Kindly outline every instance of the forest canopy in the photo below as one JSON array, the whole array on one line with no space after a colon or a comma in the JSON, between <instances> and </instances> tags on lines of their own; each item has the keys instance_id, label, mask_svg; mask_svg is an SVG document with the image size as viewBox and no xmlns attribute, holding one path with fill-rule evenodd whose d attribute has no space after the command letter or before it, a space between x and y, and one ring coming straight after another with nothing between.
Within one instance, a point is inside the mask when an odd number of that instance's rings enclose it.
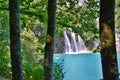
<instances>
[{"instance_id":1,"label":"forest canopy","mask_svg":"<svg viewBox=\"0 0 120 80\"><path fill-rule=\"evenodd\" d=\"M34 78L34 79L38 78L38 75L35 75L33 74L37 72L43 74L42 72L37 70L41 68L38 63L43 59L44 50L46 38L47 30L47 24L48 17L47 13L48 5L48 1L46 0L20 0L20 23L21 33L20 31L21 37L21 47L23 63L24 68L23 69L25 76L26 79ZM77 0L66 0L68 1L62 0L57 0L56 22L56 37L63 37L63 31L67 28L72 28L72 30L76 33L80 35L85 42L89 40L99 41L99 23L100 9L99 0L87 0L81 5L80 5L75 1ZM11 78L11 72L10 67L11 69L10 58L10 49L9 44L10 46L10 42L9 37L10 39L9 30L9 11L8 0L0 0L0 45L3 45L1 46L0 47L0 77ZM120 5L119 7L120 1L118 0L116 0L116 25L116 30L119 34L120 30L119 18L120 14L119 11Z\"/></svg>"}]
</instances>

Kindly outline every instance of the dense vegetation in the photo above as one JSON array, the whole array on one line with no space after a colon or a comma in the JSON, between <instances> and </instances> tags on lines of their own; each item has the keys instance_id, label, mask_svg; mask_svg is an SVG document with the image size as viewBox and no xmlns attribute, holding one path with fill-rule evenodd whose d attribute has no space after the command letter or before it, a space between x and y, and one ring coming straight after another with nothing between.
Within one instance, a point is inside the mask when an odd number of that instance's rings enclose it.
<instances>
[{"instance_id":1,"label":"dense vegetation","mask_svg":"<svg viewBox=\"0 0 120 80\"><path fill-rule=\"evenodd\" d=\"M43 60L42 62L44 51L45 41L47 30L47 18L48 20L47 11L47 4L48 6L47 0L21 0L20 3L20 16L21 22L20 20L21 30L21 42L23 66L23 70L25 78L25 80L43 80L43 72L44 74L43 67ZM99 18L99 1L97 0L89 0L82 5L83 6L78 5L75 1L70 0L66 2L67 1L62 0L58 0L57 3L57 7L56 33L57 36L61 37L62 34L66 27L68 27L72 28L74 32L80 34L84 40L84 41L91 40L99 40L99 32L97 18ZM0 79L2 78L6 78L11 79L11 72L10 53L10 46L9 48L10 43L9 38L9 15L8 0L0 0L0 45L1 45L0 48ZM58 71L61 70L62 66L55 63L54 63L56 68L55 69L59 66L61 66L58 70L57 68ZM55 77L59 78L59 76L63 75L62 71L59 75ZM119 4L116 5L118 10L116 11L119 11ZM118 13L116 18L117 20L119 16L119 12L116 13ZM116 23L118 23L117 26L119 29L119 22ZM120 4L119 0L115 1L118 3L119 2ZM71 5L66 5L69 3Z\"/></svg>"}]
</instances>

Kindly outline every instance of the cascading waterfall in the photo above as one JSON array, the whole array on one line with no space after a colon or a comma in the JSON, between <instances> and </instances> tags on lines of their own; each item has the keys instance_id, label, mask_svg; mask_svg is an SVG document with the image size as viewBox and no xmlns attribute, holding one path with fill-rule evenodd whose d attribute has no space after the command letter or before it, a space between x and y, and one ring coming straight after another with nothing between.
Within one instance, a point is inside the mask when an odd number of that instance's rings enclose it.
<instances>
[{"instance_id":1,"label":"cascading waterfall","mask_svg":"<svg viewBox=\"0 0 120 80\"><path fill-rule=\"evenodd\" d=\"M77 52L79 52L85 50L86 50L86 46L85 46L84 42L80 36L81 35L77 35L77 50L78 48Z\"/></svg>"},{"instance_id":2,"label":"cascading waterfall","mask_svg":"<svg viewBox=\"0 0 120 80\"><path fill-rule=\"evenodd\" d=\"M64 32L64 46L65 44L64 48L64 52L72 52L71 45L68 37L65 30Z\"/></svg>"},{"instance_id":3,"label":"cascading waterfall","mask_svg":"<svg viewBox=\"0 0 120 80\"><path fill-rule=\"evenodd\" d=\"M77 47L76 43L75 34L73 33L71 28L67 28L69 29L66 29L66 36L68 36L68 38L69 42L67 42L71 44L71 48L72 52L76 52L77 51Z\"/></svg>"},{"instance_id":4,"label":"cascading waterfall","mask_svg":"<svg viewBox=\"0 0 120 80\"><path fill-rule=\"evenodd\" d=\"M73 52L77 52L78 50L78 49L75 37L75 33L73 33L71 34L73 42L72 40L71 44L73 45L72 50L73 48Z\"/></svg>"},{"instance_id":5,"label":"cascading waterfall","mask_svg":"<svg viewBox=\"0 0 120 80\"><path fill-rule=\"evenodd\" d=\"M120 34L116 32L115 36L116 40L116 49L117 53L120 53Z\"/></svg>"},{"instance_id":6,"label":"cascading waterfall","mask_svg":"<svg viewBox=\"0 0 120 80\"><path fill-rule=\"evenodd\" d=\"M73 55L73 51L75 53L77 53L85 51L86 53L86 49L87 50L85 45L84 42L80 36L80 35L77 34L77 37L76 34L74 32L73 33L71 28L69 28L65 30L64 33L64 53L72 53Z\"/></svg>"},{"instance_id":7,"label":"cascading waterfall","mask_svg":"<svg viewBox=\"0 0 120 80\"><path fill-rule=\"evenodd\" d=\"M75 34L74 31L73 33L71 28L67 28L64 32L64 53L72 53L70 54L79 53L89 53L87 52L91 53L93 51L88 49L87 49L84 43L84 42L79 34ZM120 42L120 36L116 31L116 36L115 34L116 40L116 47L117 53L120 53L120 44L119 46ZM96 43L95 43L92 45L96 44L94 45L98 45L93 47L97 48L96 47L100 44ZM91 45L90 43L89 45Z\"/></svg>"}]
</instances>

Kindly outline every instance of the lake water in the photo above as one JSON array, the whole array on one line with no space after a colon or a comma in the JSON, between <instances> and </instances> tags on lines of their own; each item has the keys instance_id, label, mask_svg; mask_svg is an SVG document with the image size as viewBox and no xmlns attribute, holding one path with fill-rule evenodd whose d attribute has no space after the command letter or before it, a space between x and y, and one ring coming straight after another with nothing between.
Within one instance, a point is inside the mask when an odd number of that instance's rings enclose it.
<instances>
[{"instance_id":1,"label":"lake water","mask_svg":"<svg viewBox=\"0 0 120 80\"><path fill-rule=\"evenodd\" d=\"M84 53L82 54L54 54L54 62L58 62L58 63L62 62L63 59L64 61L63 60L63 65L64 67L63 72L66 72L64 80L99 80L103 78L102 73L102 67L101 62L100 53L96 53L92 54L88 53ZM118 55L118 66L120 66L120 55ZM120 68L119 71L120 73Z\"/></svg>"}]
</instances>

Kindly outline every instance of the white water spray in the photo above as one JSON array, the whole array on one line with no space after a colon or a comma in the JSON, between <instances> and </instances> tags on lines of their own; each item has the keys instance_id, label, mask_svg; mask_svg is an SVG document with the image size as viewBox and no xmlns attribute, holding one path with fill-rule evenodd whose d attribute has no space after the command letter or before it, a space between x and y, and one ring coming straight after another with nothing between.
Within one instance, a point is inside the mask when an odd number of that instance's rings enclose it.
<instances>
[{"instance_id":1,"label":"white water spray","mask_svg":"<svg viewBox=\"0 0 120 80\"><path fill-rule=\"evenodd\" d=\"M84 43L84 42L80 36L80 35L77 34L77 37L76 35L73 31L72 33L72 29L68 28L68 30L67 28L65 32L64 30L64 53L66 53L73 54L83 52L81 53L88 52Z\"/></svg>"}]
</instances>

